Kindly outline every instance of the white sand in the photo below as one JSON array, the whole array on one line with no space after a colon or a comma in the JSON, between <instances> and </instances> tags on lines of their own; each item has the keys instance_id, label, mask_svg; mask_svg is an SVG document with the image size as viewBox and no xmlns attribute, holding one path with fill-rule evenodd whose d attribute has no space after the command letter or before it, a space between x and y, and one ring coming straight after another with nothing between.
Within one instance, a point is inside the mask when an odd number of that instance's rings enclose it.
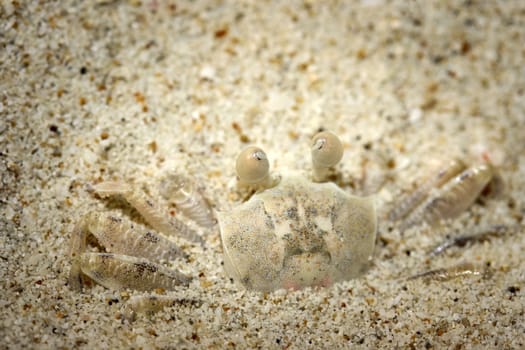
<instances>
[{"instance_id":1,"label":"white sand","mask_svg":"<svg viewBox=\"0 0 525 350\"><path fill-rule=\"evenodd\" d=\"M3 1L0 6L0 261L0 348L301 348L478 348L517 349L525 347L525 237L523 229L431 259L426 252L451 232L467 232L490 224L523 225L525 210L525 3L521 1L406 1L316 2L202 1L198 2L126 1L71 2ZM319 290L262 295L232 284L223 274L219 232L209 232L207 249L189 247L195 259L184 271L196 277L190 288L169 294L197 301L173 306L153 316L139 316L132 325L121 321L121 310L128 296L96 285L80 295L68 289L67 243L75 223L90 209L126 214L129 209L93 197L86 189L102 180L126 180L151 189L169 169L184 172L202 187L217 209L227 210L238 203L234 188L234 159L245 145L255 143L265 148L274 170L309 169L308 141L319 127L329 129L341 135L347 149L340 168L350 193L375 194L381 217L375 264L365 277ZM480 201L457 220L439 229L411 229L402 236L383 216L436 160L451 156L474 163L483 156L498 164L506 186L502 198ZM406 282L403 278L428 269L452 266L464 260L487 272L482 276L465 276L444 282L421 279Z\"/></svg>"}]
</instances>

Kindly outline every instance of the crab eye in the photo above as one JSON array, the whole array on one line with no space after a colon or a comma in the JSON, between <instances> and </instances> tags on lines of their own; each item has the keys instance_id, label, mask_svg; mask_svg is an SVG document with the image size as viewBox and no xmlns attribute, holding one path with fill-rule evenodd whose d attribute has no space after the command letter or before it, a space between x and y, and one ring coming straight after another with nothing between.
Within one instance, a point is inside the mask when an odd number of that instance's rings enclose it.
<instances>
[{"instance_id":1,"label":"crab eye","mask_svg":"<svg viewBox=\"0 0 525 350\"><path fill-rule=\"evenodd\" d=\"M256 184L264 181L269 176L269 162L264 150L254 146L249 146L242 151L239 155L236 162L236 171L240 181L249 184Z\"/></svg>"},{"instance_id":2,"label":"crab eye","mask_svg":"<svg viewBox=\"0 0 525 350\"><path fill-rule=\"evenodd\" d=\"M312 140L311 152L314 171L314 176L317 180L321 180L321 175L324 171L323 170L334 166L341 160L343 153L343 147L341 141L334 133L324 131L326 132L321 132L315 135Z\"/></svg>"}]
</instances>

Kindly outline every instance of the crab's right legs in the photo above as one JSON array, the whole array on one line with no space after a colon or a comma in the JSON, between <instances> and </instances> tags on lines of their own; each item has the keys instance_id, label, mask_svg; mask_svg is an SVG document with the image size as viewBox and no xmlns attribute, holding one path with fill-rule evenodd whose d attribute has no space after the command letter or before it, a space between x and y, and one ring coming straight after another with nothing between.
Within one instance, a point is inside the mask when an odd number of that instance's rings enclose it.
<instances>
[{"instance_id":1,"label":"crab's right legs","mask_svg":"<svg viewBox=\"0 0 525 350\"><path fill-rule=\"evenodd\" d=\"M170 174L161 181L159 188L161 196L165 199L169 201L171 200L181 211L184 215L192 220L202 227L207 228L213 227L217 222L212 209L207 199L195 187L193 183L179 174Z\"/></svg>"},{"instance_id":2,"label":"crab's right legs","mask_svg":"<svg viewBox=\"0 0 525 350\"><path fill-rule=\"evenodd\" d=\"M72 263L69 280L69 284L72 288L80 291L87 275L102 285L115 289L129 288L138 289L151 289L158 288L171 289L176 285L189 283L189 277L178 272L174 272L156 263L165 260L169 260L185 256L181 249L171 241L153 232L117 217L107 216L92 213L85 216L76 227L72 235L70 249ZM115 254L85 252L87 247L87 240L90 235L95 236L98 242ZM142 257L135 258L128 255Z\"/></svg>"},{"instance_id":3,"label":"crab's right legs","mask_svg":"<svg viewBox=\"0 0 525 350\"><path fill-rule=\"evenodd\" d=\"M203 244L204 241L201 236L182 222L175 219L167 217L153 201L142 194L133 190L131 186L121 182L103 182L94 187L95 192L103 197L120 195L144 217L144 218L154 229L167 235L179 236L189 241Z\"/></svg>"},{"instance_id":4,"label":"crab's right legs","mask_svg":"<svg viewBox=\"0 0 525 350\"><path fill-rule=\"evenodd\" d=\"M172 295L134 295L127 301L122 310L122 315L123 321L133 322L137 314L153 314L167 307L174 306L200 306L203 302L202 300L185 297L180 297Z\"/></svg>"},{"instance_id":5,"label":"crab's right legs","mask_svg":"<svg viewBox=\"0 0 525 350\"><path fill-rule=\"evenodd\" d=\"M100 284L110 289L119 290L128 288L141 291L147 291L156 289L173 290L182 285L187 286L191 280L191 278L175 270L169 269L161 265L152 262L147 259L117 254L101 253L82 253L79 257L79 264L82 272Z\"/></svg>"}]
</instances>

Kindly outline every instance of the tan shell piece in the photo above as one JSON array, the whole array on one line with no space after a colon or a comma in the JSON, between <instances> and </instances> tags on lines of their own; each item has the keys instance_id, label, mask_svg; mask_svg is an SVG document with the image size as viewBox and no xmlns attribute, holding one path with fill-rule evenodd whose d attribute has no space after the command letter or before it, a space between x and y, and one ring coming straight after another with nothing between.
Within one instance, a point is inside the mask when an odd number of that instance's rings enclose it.
<instances>
[{"instance_id":1,"label":"tan shell piece","mask_svg":"<svg viewBox=\"0 0 525 350\"><path fill-rule=\"evenodd\" d=\"M309 286L328 286L335 282L354 278L365 272L372 258L376 235L376 214L373 202L370 198L363 198L349 195L332 183L314 183L301 176L289 176L282 179L277 186L254 195L249 200L230 212L219 213L219 222L224 252L225 269L228 274L247 288L262 291L271 291L283 288L299 289Z\"/></svg>"}]
</instances>

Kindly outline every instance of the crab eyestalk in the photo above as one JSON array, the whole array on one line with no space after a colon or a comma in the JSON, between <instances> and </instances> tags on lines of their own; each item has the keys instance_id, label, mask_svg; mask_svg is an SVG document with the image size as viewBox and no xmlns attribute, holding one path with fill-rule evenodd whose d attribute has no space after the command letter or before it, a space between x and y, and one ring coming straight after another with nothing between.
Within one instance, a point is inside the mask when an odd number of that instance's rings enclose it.
<instances>
[{"instance_id":1,"label":"crab eyestalk","mask_svg":"<svg viewBox=\"0 0 525 350\"><path fill-rule=\"evenodd\" d=\"M272 181L269 172L269 162L265 152L261 148L253 146L249 146L242 151L239 155L236 162L236 169L239 185L244 186L250 186L263 188L267 188L271 187Z\"/></svg>"},{"instance_id":2,"label":"crab eyestalk","mask_svg":"<svg viewBox=\"0 0 525 350\"><path fill-rule=\"evenodd\" d=\"M326 181L331 169L340 161L343 155L343 147L339 138L335 134L325 131L317 134L313 137L312 142L311 151L313 167L313 181L320 182Z\"/></svg>"}]
</instances>

